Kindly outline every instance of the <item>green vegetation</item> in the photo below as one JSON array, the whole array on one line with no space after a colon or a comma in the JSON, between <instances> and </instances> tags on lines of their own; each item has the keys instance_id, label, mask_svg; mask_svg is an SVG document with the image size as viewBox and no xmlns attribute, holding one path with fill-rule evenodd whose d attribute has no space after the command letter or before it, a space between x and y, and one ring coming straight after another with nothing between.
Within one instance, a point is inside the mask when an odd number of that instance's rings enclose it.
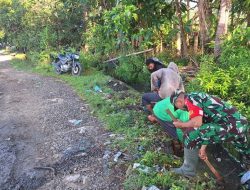
<instances>
[{"instance_id":1,"label":"green vegetation","mask_svg":"<svg viewBox=\"0 0 250 190\"><path fill-rule=\"evenodd\" d=\"M126 91L114 91L110 82L112 76L133 86L147 88L149 84L149 73L144 64L145 59L152 56L158 57L166 65L171 61L176 62L180 67L187 66L194 68L194 62L198 63L196 76L186 84L187 91L203 91L216 95L233 104L250 120L250 72L249 67L250 53L250 4L248 0L233 0L229 8L228 0L181 1L177 0L162 1L156 0L145 1L141 0L53 0L36 1L32 0L0 0L0 47L26 53L16 55L17 60L13 60L13 64L16 68L25 69L45 75L59 78L71 85L81 97L89 103L94 114L98 116L106 125L108 129L125 136L111 146L133 155L139 153L142 157L135 161L141 164L151 167L158 165L163 168L178 165L171 156L164 154L163 150L158 151L158 147L169 145L169 138L157 127L146 122L145 114L138 110L141 94L130 88ZM162 188L179 189L214 189L214 181L203 175L194 180L187 180L164 171L149 174L133 171L125 181L125 189L139 189L143 186L156 185ZM72 52L79 52L82 66L84 71L81 77L73 77L66 74L58 76L54 74L49 54L63 53L66 49ZM153 51L131 56L126 55L153 48ZM98 93L93 90L96 85L102 87L103 93ZM144 150L138 153L137 146L143 146ZM120 56L116 61L103 62ZM227 18L222 15L229 15Z\"/></svg>"},{"instance_id":2,"label":"green vegetation","mask_svg":"<svg viewBox=\"0 0 250 190\"><path fill-rule=\"evenodd\" d=\"M223 46L223 50L221 56L219 60L219 64L215 62L214 57L210 55L203 56L200 61L201 67L199 72L196 78L190 83L188 87L190 91L195 91L199 90L207 92L216 95L238 107L238 108L243 114L245 116L250 120L250 101L249 97L250 89L250 70L249 66L250 54L250 47L249 43L250 35L250 28L243 30L240 26L231 34L225 42Z\"/></svg>"},{"instance_id":3,"label":"green vegetation","mask_svg":"<svg viewBox=\"0 0 250 190\"><path fill-rule=\"evenodd\" d=\"M17 54L15 59L12 60L12 64L15 68L39 73L48 76L59 78L71 85L78 95L87 102L90 106L93 114L103 121L108 129L117 134L122 136L110 145L114 150L120 150L132 156L137 155L133 161L134 162L138 162L145 166L154 168L156 166L166 169L161 171L154 171L149 174L134 170L133 170L124 183L125 189L139 189L143 186L154 184L159 187L171 187L171 189L202 189L207 188L211 189L215 188L215 181L206 174L201 174L196 179L191 181L167 171L171 167L181 166L182 160L176 158L171 154L166 154L163 147L169 147L171 139L162 131L158 125L152 125L151 123L147 123L145 113L138 110L141 94L129 87L129 89L125 91L116 92L109 85L110 81L115 80L110 77L103 74L103 73L92 68L85 72L83 76L73 77L69 74L59 75L54 74L52 70L45 69L29 62L25 59L23 55ZM96 85L100 86L103 92L101 93L95 92L94 88ZM127 168L132 163L127 162ZM137 147L143 147L141 150ZM33 64L33 68L29 66Z\"/></svg>"}]
</instances>

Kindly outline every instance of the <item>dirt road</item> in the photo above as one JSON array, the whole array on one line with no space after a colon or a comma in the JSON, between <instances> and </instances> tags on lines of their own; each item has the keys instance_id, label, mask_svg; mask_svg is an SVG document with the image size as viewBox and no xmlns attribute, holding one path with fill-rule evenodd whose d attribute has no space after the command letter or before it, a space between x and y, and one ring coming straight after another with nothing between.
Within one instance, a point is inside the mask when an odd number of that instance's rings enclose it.
<instances>
[{"instance_id":1,"label":"dirt road","mask_svg":"<svg viewBox=\"0 0 250 190\"><path fill-rule=\"evenodd\" d=\"M103 156L107 149L103 144L109 141L111 134L104 130L101 123L95 118L90 113L88 105L77 96L72 89L61 81L15 70L11 68L8 62L9 57L0 53L0 164L0 189L23 189L27 190L32 189L92 189L122 189L120 179L114 171L108 169ZM68 120L83 120L75 125Z\"/></svg>"}]
</instances>

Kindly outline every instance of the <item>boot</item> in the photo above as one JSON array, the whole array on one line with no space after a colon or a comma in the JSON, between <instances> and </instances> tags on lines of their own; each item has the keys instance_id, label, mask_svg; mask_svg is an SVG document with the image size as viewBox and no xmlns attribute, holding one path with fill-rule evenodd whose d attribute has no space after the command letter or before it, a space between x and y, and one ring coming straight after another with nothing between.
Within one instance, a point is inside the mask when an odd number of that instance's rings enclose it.
<instances>
[{"instance_id":1,"label":"boot","mask_svg":"<svg viewBox=\"0 0 250 190\"><path fill-rule=\"evenodd\" d=\"M174 168L170 171L174 171L173 172L187 177L191 177L195 176L196 172L196 168L198 163L199 156L198 158L198 149L194 149L192 150L190 149L184 148L184 161L183 165L179 168Z\"/></svg>"}]
</instances>

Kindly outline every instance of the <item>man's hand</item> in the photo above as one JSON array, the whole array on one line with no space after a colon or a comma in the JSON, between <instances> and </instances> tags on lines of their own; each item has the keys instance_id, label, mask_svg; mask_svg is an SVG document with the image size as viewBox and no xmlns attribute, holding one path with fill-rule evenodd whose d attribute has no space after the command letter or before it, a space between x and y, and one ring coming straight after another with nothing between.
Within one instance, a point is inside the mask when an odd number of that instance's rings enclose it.
<instances>
[{"instance_id":1,"label":"man's hand","mask_svg":"<svg viewBox=\"0 0 250 190\"><path fill-rule=\"evenodd\" d=\"M153 91L157 93L159 92L159 89L157 88L156 87Z\"/></svg>"},{"instance_id":2,"label":"man's hand","mask_svg":"<svg viewBox=\"0 0 250 190\"><path fill-rule=\"evenodd\" d=\"M199 155L200 159L205 160L207 159L206 149L207 145L202 145L199 151Z\"/></svg>"},{"instance_id":3,"label":"man's hand","mask_svg":"<svg viewBox=\"0 0 250 190\"><path fill-rule=\"evenodd\" d=\"M150 122L157 122L157 120L155 116L153 115L148 115L148 117L147 117Z\"/></svg>"},{"instance_id":4,"label":"man's hand","mask_svg":"<svg viewBox=\"0 0 250 190\"><path fill-rule=\"evenodd\" d=\"M176 128L182 128L183 124L183 122L182 122L178 120L172 123L174 124Z\"/></svg>"}]
</instances>

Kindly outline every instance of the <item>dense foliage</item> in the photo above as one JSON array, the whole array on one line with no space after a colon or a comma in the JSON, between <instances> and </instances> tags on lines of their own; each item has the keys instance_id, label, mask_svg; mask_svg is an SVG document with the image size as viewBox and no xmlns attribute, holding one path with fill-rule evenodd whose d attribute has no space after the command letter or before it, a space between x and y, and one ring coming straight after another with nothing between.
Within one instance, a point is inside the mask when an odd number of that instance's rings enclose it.
<instances>
[{"instance_id":1,"label":"dense foliage","mask_svg":"<svg viewBox=\"0 0 250 190\"><path fill-rule=\"evenodd\" d=\"M204 91L218 96L225 100L230 101L250 120L250 69L249 65L250 55L250 5L249 0L233 0L230 5L229 0L212 0L194 1L184 0L51 0L38 1L34 0L0 0L0 48L5 47L25 52L26 56L22 56L24 64L15 63L20 67L27 66L34 67L39 70L51 74L50 53L65 53L66 49L72 52L80 52L80 61L84 69L84 76L74 78L67 76L61 76L77 89L78 93L82 96L85 94L92 107L99 117L107 123L109 129L126 135L126 139L120 142L119 148L123 150L129 148L135 150L137 145L144 145L149 151L143 153L139 163L153 168L157 163L161 168L164 164L176 165L171 156L169 157L157 151L154 145L158 143L159 137L154 129L149 129L145 121L145 114L134 110L140 103L140 93L133 94L129 97L123 97L120 93L114 94L107 86L109 78L94 69L102 70L134 87L143 86L144 90L148 87L150 74L147 70L144 63L147 57L156 56L166 65L171 61L176 62L180 67L188 65L198 70L194 79L186 86L188 91ZM207 178L204 183L199 179L191 184L187 179L179 178L166 172L147 174L136 171L125 180L125 189L140 189L145 185L156 184L163 188L180 189L212 189L214 182ZM106 93L112 93L112 102L101 94L93 94L92 87L99 84ZM142 52L148 49L153 49L146 53L134 54L138 52ZM215 46L219 55L212 54ZM231 15L224 18L220 15ZM159 139L164 142L166 137ZM114 58L118 58L113 61L108 61ZM132 110L127 109L132 106Z\"/></svg>"},{"instance_id":2,"label":"dense foliage","mask_svg":"<svg viewBox=\"0 0 250 190\"><path fill-rule=\"evenodd\" d=\"M249 66L250 54L250 47L249 43L250 35L250 28L244 29L244 30L240 27L235 29L231 35L229 35L227 39L223 45L223 50L221 56L219 60L219 64L215 62L213 56L203 56L201 59L201 68L198 74L196 79L189 85L191 91L195 90L199 90L207 92L218 96L224 99L230 101L234 105L236 105L250 120L250 101L249 97L250 89L250 70Z\"/></svg>"}]
</instances>

